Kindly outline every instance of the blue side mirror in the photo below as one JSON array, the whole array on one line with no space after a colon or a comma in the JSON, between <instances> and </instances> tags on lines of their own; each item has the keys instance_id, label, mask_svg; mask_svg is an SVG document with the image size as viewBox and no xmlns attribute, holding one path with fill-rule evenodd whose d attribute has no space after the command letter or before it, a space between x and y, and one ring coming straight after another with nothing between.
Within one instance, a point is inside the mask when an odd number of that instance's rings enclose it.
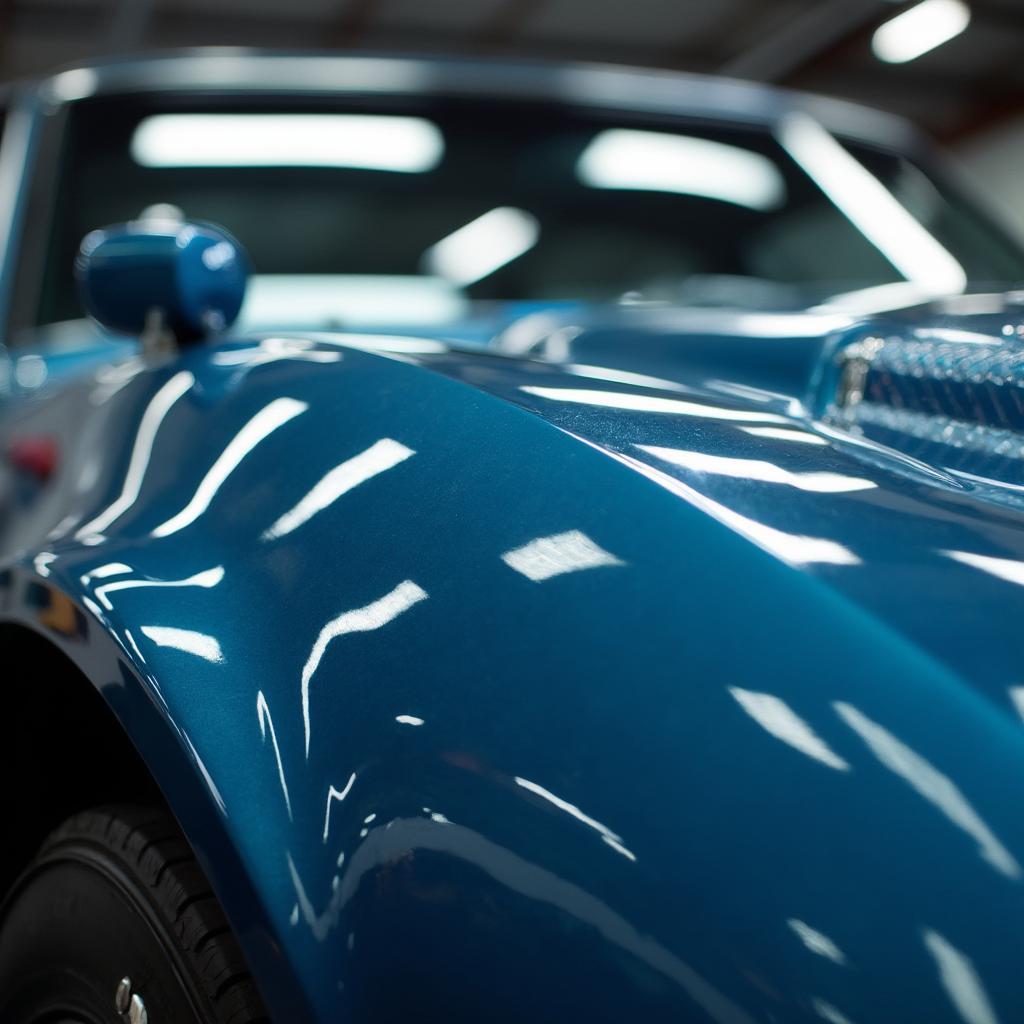
<instances>
[{"instance_id":1,"label":"blue side mirror","mask_svg":"<svg viewBox=\"0 0 1024 1024\"><path fill-rule=\"evenodd\" d=\"M236 319L244 298L248 272L248 258L239 244L228 233L214 226L168 219L144 219L90 232L83 240L75 263L75 273L84 307L97 322L115 332L139 336L145 333L169 331L179 343L191 342L225 329Z\"/></svg>"}]
</instances>

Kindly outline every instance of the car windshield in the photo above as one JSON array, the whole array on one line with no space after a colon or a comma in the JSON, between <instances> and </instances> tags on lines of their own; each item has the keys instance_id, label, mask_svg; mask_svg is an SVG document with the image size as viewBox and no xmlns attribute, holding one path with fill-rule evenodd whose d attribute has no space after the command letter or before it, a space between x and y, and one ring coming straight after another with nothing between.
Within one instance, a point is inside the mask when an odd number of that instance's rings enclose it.
<instances>
[{"instance_id":1,"label":"car windshield","mask_svg":"<svg viewBox=\"0 0 1024 1024\"><path fill-rule=\"evenodd\" d=\"M336 326L454 322L491 303L547 304L635 299L684 304L785 308L855 290L907 281L932 293L1018 286L1024 281L1024 253L934 172L895 152L837 137L806 114L791 114L773 127L645 116L525 103L439 98L361 101L268 98L239 100L122 96L92 98L69 107L45 242L44 271L26 310L26 323L49 324L82 316L70 271L79 241L91 229L136 218L155 204L174 204L188 219L219 223L238 238L250 255L255 272L241 321L248 325Z\"/></svg>"}]
</instances>

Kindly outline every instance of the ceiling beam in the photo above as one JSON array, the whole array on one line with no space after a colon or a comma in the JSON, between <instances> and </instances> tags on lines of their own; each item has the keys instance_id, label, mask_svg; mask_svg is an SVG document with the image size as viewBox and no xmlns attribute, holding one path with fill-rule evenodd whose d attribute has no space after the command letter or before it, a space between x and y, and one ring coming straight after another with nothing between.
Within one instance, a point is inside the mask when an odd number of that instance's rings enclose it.
<instances>
[{"instance_id":1,"label":"ceiling beam","mask_svg":"<svg viewBox=\"0 0 1024 1024\"><path fill-rule=\"evenodd\" d=\"M893 6L889 0L820 0L756 45L725 62L719 70L725 75L768 82L780 82L814 61L825 51L833 48L878 19L884 10Z\"/></svg>"},{"instance_id":2,"label":"ceiling beam","mask_svg":"<svg viewBox=\"0 0 1024 1024\"><path fill-rule=\"evenodd\" d=\"M471 37L472 43L477 47L486 49L499 48L507 45L513 38L544 6L546 0L506 0L480 27Z\"/></svg>"}]
</instances>

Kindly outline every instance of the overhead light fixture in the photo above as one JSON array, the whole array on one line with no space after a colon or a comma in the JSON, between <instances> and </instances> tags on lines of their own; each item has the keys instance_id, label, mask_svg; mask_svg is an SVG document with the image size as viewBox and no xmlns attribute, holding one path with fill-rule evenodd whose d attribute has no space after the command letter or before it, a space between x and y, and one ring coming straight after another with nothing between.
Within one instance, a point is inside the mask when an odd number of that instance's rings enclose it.
<instances>
[{"instance_id":1,"label":"overhead light fixture","mask_svg":"<svg viewBox=\"0 0 1024 1024\"><path fill-rule=\"evenodd\" d=\"M971 12L964 0L924 0L890 19L877 29L872 39L872 50L877 58L888 63L903 63L915 59L952 39L964 31L970 22Z\"/></svg>"},{"instance_id":2,"label":"overhead light fixture","mask_svg":"<svg viewBox=\"0 0 1024 1024\"><path fill-rule=\"evenodd\" d=\"M444 278L457 285L466 286L484 278L533 248L539 238L540 230L537 219L523 210L511 207L499 207L485 213L456 230L429 248L424 255L424 266L430 273Z\"/></svg>"},{"instance_id":3,"label":"overhead light fixture","mask_svg":"<svg viewBox=\"0 0 1024 1024\"><path fill-rule=\"evenodd\" d=\"M767 156L739 147L685 135L627 129L607 129L597 134L579 157L575 173L584 184L598 188L639 190L691 195L714 199L758 210L766 210L779 206L785 197L785 186L779 170Z\"/></svg>"},{"instance_id":4,"label":"overhead light fixture","mask_svg":"<svg viewBox=\"0 0 1024 1024\"><path fill-rule=\"evenodd\" d=\"M332 114L164 114L147 117L137 126L131 142L131 153L136 162L145 167L330 167L417 173L429 171L439 163L445 149L442 134L436 125L420 117Z\"/></svg>"}]
</instances>

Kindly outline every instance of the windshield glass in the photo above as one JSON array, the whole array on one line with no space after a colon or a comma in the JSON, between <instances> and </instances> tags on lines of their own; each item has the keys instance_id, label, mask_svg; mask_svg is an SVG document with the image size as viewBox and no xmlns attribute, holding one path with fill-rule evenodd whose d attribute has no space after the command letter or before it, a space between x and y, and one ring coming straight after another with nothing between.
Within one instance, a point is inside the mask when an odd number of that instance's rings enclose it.
<instances>
[{"instance_id":1,"label":"windshield glass","mask_svg":"<svg viewBox=\"0 0 1024 1024\"><path fill-rule=\"evenodd\" d=\"M215 222L236 235L251 256L255 273L242 317L243 325L308 327L453 322L488 303L547 303L636 299L686 304L786 308L867 287L908 281L931 293L1018 286L1024 281L1024 254L938 178L901 155L836 138L807 115L793 114L773 128L573 110L531 103L429 99L346 102L304 98L233 101L123 96L82 101L68 110L41 284L27 309L29 323L48 324L82 315L70 272L80 238L96 227L133 219L153 204L174 204L189 219Z\"/></svg>"}]
</instances>

